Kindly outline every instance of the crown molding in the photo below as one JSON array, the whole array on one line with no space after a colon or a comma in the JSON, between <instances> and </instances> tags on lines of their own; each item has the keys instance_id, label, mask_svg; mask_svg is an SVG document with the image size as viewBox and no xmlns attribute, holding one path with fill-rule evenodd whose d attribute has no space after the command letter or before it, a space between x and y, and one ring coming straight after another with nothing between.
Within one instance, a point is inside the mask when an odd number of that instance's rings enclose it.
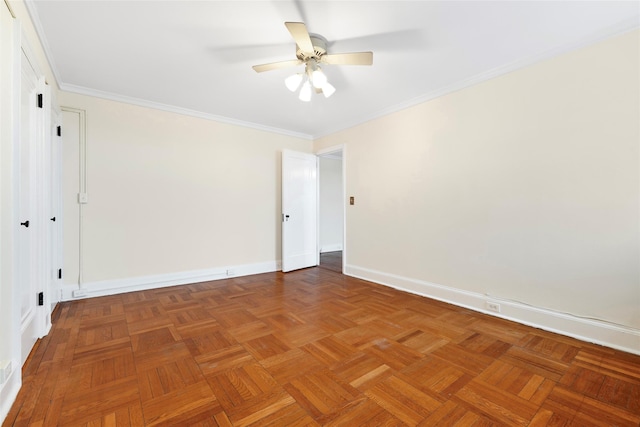
<instances>
[{"instance_id":1,"label":"crown molding","mask_svg":"<svg viewBox=\"0 0 640 427\"><path fill-rule=\"evenodd\" d=\"M343 124L321 133L312 135L314 140L323 137L345 130L370 121L417 105L492 79L558 56L585 47L592 45L604 40L627 33L640 28L640 17L636 17L622 21L617 24L597 32L593 33L574 42L565 44L538 54L506 64L438 89L376 112L357 121Z\"/></svg>"},{"instance_id":2,"label":"crown molding","mask_svg":"<svg viewBox=\"0 0 640 427\"><path fill-rule=\"evenodd\" d=\"M35 5L33 0L24 0L24 3L41 46L58 88L60 88L62 81L56 65L47 40Z\"/></svg>"},{"instance_id":3,"label":"crown molding","mask_svg":"<svg viewBox=\"0 0 640 427\"><path fill-rule=\"evenodd\" d=\"M57 84L61 90L165 111L249 128L309 140L315 140L359 125L367 122L417 105L503 75L551 58L561 55L640 28L640 16L636 16L567 44L492 69L425 94L421 95L353 121L345 122L317 134L310 134L248 122L184 108L116 94L64 83L61 78L52 55L46 38L33 0L24 0L27 9Z\"/></svg>"},{"instance_id":4,"label":"crown molding","mask_svg":"<svg viewBox=\"0 0 640 427\"><path fill-rule=\"evenodd\" d=\"M34 0L23 0L43 50L59 89L63 91L110 100L179 114L243 127L308 140L313 140L312 135L304 133L259 124L216 115L171 105L159 103L138 98L130 97L113 93L70 84L63 82L53 57L40 20Z\"/></svg>"},{"instance_id":5,"label":"crown molding","mask_svg":"<svg viewBox=\"0 0 640 427\"><path fill-rule=\"evenodd\" d=\"M63 91L100 98L123 103L184 115L253 129L308 140L312 140L312 136L308 134L293 131L244 121L185 108L127 96L70 84L62 83L59 88Z\"/></svg>"}]
</instances>

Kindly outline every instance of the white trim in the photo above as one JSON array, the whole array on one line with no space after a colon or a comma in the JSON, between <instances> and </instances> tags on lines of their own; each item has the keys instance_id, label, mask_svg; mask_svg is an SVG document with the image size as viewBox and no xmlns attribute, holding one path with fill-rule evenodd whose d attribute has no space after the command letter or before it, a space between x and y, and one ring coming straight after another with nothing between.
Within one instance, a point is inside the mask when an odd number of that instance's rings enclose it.
<instances>
[{"instance_id":1,"label":"white trim","mask_svg":"<svg viewBox=\"0 0 640 427\"><path fill-rule=\"evenodd\" d=\"M62 106L60 111L78 115L78 127L79 179L78 184L79 194L88 194L87 161L87 117L86 110L70 107ZM84 204L78 202L78 270L77 285L79 289L83 287L84 261ZM62 261L59 268L62 268L64 263ZM61 217L63 215L61 210ZM59 154L62 156L62 152Z\"/></svg>"},{"instance_id":2,"label":"white trim","mask_svg":"<svg viewBox=\"0 0 640 427\"><path fill-rule=\"evenodd\" d=\"M340 158L342 169L341 171L342 175L342 189L343 211L343 226L342 245L340 249L335 250L342 250L342 273L344 274L347 261L346 239L347 231L347 210L348 206L347 201L347 184L346 161L345 162L347 148L346 144L341 144L332 146L321 149L316 152L316 155L320 157L335 158ZM322 248L319 252L323 252ZM339 156L335 153L340 153Z\"/></svg>"},{"instance_id":3,"label":"white trim","mask_svg":"<svg viewBox=\"0 0 640 427\"><path fill-rule=\"evenodd\" d=\"M486 71L449 85L373 113L359 120L349 122L313 135L313 139L318 139L340 131L348 129L364 123L426 102L509 73L572 51L595 44L606 39L626 33L636 29L640 26L640 19L636 16L600 31L589 35L574 42L565 44L551 49Z\"/></svg>"},{"instance_id":4,"label":"white trim","mask_svg":"<svg viewBox=\"0 0 640 427\"><path fill-rule=\"evenodd\" d=\"M53 224L51 233L52 243L51 264L49 267L49 278L50 288L49 292L50 314L55 306L60 300L60 287L62 280L58 278L58 269L62 268L63 262L63 233L62 233L64 221L62 210L62 146L63 142L62 137L57 135L57 129L59 125L62 131L63 124L62 121L62 111L59 106L55 101L55 97L52 95L51 144L51 178L52 184L51 215L56 218L56 222Z\"/></svg>"},{"instance_id":5,"label":"white trim","mask_svg":"<svg viewBox=\"0 0 640 427\"><path fill-rule=\"evenodd\" d=\"M61 79L50 48L47 39L44 35L45 33L38 15L34 0L24 0L24 3L41 45L50 68L56 81L57 86L60 87Z\"/></svg>"},{"instance_id":6,"label":"white trim","mask_svg":"<svg viewBox=\"0 0 640 427\"><path fill-rule=\"evenodd\" d=\"M112 295L129 292L204 282L277 271L281 269L280 260L267 262L189 271L149 276L89 282L85 282L78 293L78 285L61 285L61 300L66 301L85 298Z\"/></svg>"},{"instance_id":7,"label":"white trim","mask_svg":"<svg viewBox=\"0 0 640 427\"><path fill-rule=\"evenodd\" d=\"M20 43L20 49L24 54L27 60L33 69L35 75L40 77L45 75L42 73L40 65L36 59L37 58L29 41L26 33L21 26Z\"/></svg>"},{"instance_id":8,"label":"white trim","mask_svg":"<svg viewBox=\"0 0 640 427\"><path fill-rule=\"evenodd\" d=\"M342 156L341 153L337 154L333 153L329 153L331 154L322 155L323 158L325 158L337 160L342 160Z\"/></svg>"},{"instance_id":9,"label":"white trim","mask_svg":"<svg viewBox=\"0 0 640 427\"><path fill-rule=\"evenodd\" d=\"M342 252L342 273L346 272L345 271L345 267L347 264L347 211L348 207L347 198L347 161L346 163L347 148L346 144L342 144L342 174L343 218L343 232L342 241L343 245Z\"/></svg>"},{"instance_id":10,"label":"white trim","mask_svg":"<svg viewBox=\"0 0 640 427\"><path fill-rule=\"evenodd\" d=\"M462 290L442 285L351 265L347 265L344 270L347 275L452 304L519 323L593 343L640 355L640 330L634 328L608 323L604 321L584 318L543 308L508 300L500 299L479 293ZM499 302L501 309L501 313L486 311L485 306L487 301Z\"/></svg>"},{"instance_id":11,"label":"white trim","mask_svg":"<svg viewBox=\"0 0 640 427\"><path fill-rule=\"evenodd\" d=\"M316 155L320 157L336 159L342 159L343 157L344 144L328 147L321 149L316 152Z\"/></svg>"},{"instance_id":12,"label":"white trim","mask_svg":"<svg viewBox=\"0 0 640 427\"><path fill-rule=\"evenodd\" d=\"M320 209L320 180L321 178L320 157L316 155L315 157L316 161L316 184L316 214L315 228L316 240L316 266L320 266L320 256L322 252L322 249L320 245L321 236L320 225L321 220ZM284 251L282 257L284 260ZM284 228L284 221L282 225Z\"/></svg>"},{"instance_id":13,"label":"white trim","mask_svg":"<svg viewBox=\"0 0 640 427\"><path fill-rule=\"evenodd\" d=\"M7 380L4 384L0 384L0 421L4 421L6 418L21 388L21 372L20 363L16 360L12 360L12 370Z\"/></svg>"},{"instance_id":14,"label":"white trim","mask_svg":"<svg viewBox=\"0 0 640 427\"><path fill-rule=\"evenodd\" d=\"M161 103L98 90L70 84L60 83L60 89L64 91L80 94L143 107L204 119L243 127L273 133L309 140L313 140L312 135L304 133L259 124L207 113L176 106Z\"/></svg>"},{"instance_id":15,"label":"white trim","mask_svg":"<svg viewBox=\"0 0 640 427\"><path fill-rule=\"evenodd\" d=\"M342 251L343 247L342 244L338 243L336 244L320 246L320 253L333 252L338 251Z\"/></svg>"}]
</instances>

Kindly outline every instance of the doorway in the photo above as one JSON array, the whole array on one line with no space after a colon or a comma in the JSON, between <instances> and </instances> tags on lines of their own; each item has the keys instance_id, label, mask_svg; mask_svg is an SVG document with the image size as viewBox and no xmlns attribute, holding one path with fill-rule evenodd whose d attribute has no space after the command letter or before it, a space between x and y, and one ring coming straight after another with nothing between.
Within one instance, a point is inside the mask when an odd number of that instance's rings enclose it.
<instances>
[{"instance_id":1,"label":"doorway","mask_svg":"<svg viewBox=\"0 0 640 427\"><path fill-rule=\"evenodd\" d=\"M340 273L343 273L344 255L344 237L345 211L343 147L338 147L320 151L318 155L319 195L318 235L319 267Z\"/></svg>"}]
</instances>

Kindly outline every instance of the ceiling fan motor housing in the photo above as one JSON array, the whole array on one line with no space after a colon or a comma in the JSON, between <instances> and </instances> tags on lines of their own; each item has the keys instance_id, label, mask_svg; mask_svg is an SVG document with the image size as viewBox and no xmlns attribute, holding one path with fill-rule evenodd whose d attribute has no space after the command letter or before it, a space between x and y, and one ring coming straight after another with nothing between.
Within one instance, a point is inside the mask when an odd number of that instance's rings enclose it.
<instances>
[{"instance_id":1,"label":"ceiling fan motor housing","mask_svg":"<svg viewBox=\"0 0 640 427\"><path fill-rule=\"evenodd\" d=\"M301 60L305 61L311 58L318 60L325 54L327 53L326 46L327 48L327 41L321 36L313 34L315 35L309 35L314 49L313 55L311 56L304 52L296 44L296 57Z\"/></svg>"}]
</instances>

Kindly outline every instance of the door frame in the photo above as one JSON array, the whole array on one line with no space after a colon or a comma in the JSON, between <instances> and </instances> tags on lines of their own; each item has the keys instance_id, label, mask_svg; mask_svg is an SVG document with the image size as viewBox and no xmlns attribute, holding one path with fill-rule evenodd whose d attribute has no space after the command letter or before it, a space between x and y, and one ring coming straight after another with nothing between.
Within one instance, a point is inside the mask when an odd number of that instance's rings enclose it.
<instances>
[{"instance_id":1,"label":"door frame","mask_svg":"<svg viewBox=\"0 0 640 427\"><path fill-rule=\"evenodd\" d=\"M342 152L342 192L343 212L343 216L342 220L343 224L342 247L342 274L345 274L347 258L347 246L346 242L347 224L346 218L347 214L346 177L346 144L337 145L328 147L319 150L315 153L318 160L318 189L320 184L320 177L319 158L325 156L339 152ZM318 237L317 242L318 266L320 262L320 210L319 190L317 207L318 211L317 216L318 219L316 224Z\"/></svg>"},{"instance_id":2,"label":"door frame","mask_svg":"<svg viewBox=\"0 0 640 427\"><path fill-rule=\"evenodd\" d=\"M51 96L51 120L50 167L50 212L48 216L50 231L49 235L51 240L49 246L51 251L48 260L48 288L45 294L45 301L52 312L56 304L60 302L61 290L61 277L59 277L58 270L62 265L62 255L63 243L62 226L63 222L62 203L62 182L61 178L62 174L62 111L59 107L53 95ZM51 326L51 316L48 316L46 326L48 330ZM60 127L60 134L58 134L58 127ZM53 222L51 218L56 218Z\"/></svg>"}]
</instances>

